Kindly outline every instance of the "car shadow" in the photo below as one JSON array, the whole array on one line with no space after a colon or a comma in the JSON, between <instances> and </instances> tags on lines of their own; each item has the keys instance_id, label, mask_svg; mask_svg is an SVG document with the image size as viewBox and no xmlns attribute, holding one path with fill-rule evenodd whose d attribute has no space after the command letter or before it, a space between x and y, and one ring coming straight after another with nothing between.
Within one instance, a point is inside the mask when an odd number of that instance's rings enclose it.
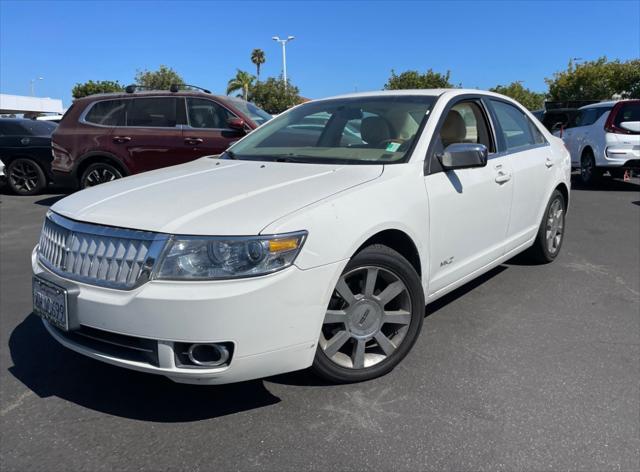
<instances>
[{"instance_id":1,"label":"car shadow","mask_svg":"<svg viewBox=\"0 0 640 472\"><path fill-rule=\"evenodd\" d=\"M585 186L580 180L579 175L573 174L572 177L572 191L607 191L640 192L640 182L638 178L634 178L630 181L626 181L619 179L604 177L598 182L591 186Z\"/></svg>"},{"instance_id":2,"label":"car shadow","mask_svg":"<svg viewBox=\"0 0 640 472\"><path fill-rule=\"evenodd\" d=\"M34 204L48 207L67 196L66 194L63 194L59 195L49 196L47 197L33 202Z\"/></svg>"},{"instance_id":3,"label":"car shadow","mask_svg":"<svg viewBox=\"0 0 640 472\"><path fill-rule=\"evenodd\" d=\"M13 366L9 368L10 373L41 398L55 396L93 410L116 416L139 420L157 422L188 422L214 418L276 404L281 400L269 392L260 380L217 386L206 386L177 384L162 376L137 372L113 366L82 356L58 344L46 331L39 318L31 313L10 335L9 346Z\"/></svg>"},{"instance_id":4,"label":"car shadow","mask_svg":"<svg viewBox=\"0 0 640 472\"><path fill-rule=\"evenodd\" d=\"M441 309L460 298L509 268L504 265L500 265L462 286L429 304L425 308L425 317L429 317ZM283 374L267 378L268 381L279 384L297 386L321 386L334 385L316 376L308 369Z\"/></svg>"}]
</instances>

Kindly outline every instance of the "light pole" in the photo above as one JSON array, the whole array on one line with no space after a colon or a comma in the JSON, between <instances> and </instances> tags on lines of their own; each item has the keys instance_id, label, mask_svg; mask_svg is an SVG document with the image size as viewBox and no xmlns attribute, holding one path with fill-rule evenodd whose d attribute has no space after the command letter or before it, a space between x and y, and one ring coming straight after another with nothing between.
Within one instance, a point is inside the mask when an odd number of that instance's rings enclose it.
<instances>
[{"instance_id":1,"label":"light pole","mask_svg":"<svg viewBox=\"0 0 640 472\"><path fill-rule=\"evenodd\" d=\"M35 83L36 79L31 79L30 83L31 95L31 96L35 96ZM37 80L44 80L44 78L42 77L38 77Z\"/></svg>"},{"instance_id":2,"label":"light pole","mask_svg":"<svg viewBox=\"0 0 640 472\"><path fill-rule=\"evenodd\" d=\"M282 47L283 67L283 78L285 89L287 86L287 79L286 58L286 44L296 38L293 36L289 36L285 39L282 39L278 36L274 36L271 38L275 41L280 43Z\"/></svg>"}]
</instances>

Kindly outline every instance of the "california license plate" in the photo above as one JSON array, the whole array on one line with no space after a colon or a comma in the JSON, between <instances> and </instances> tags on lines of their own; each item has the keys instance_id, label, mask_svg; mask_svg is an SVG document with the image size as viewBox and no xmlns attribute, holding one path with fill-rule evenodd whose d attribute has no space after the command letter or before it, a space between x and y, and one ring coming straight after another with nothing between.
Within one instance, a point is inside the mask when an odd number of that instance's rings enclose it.
<instances>
[{"instance_id":1,"label":"california license plate","mask_svg":"<svg viewBox=\"0 0 640 472\"><path fill-rule=\"evenodd\" d=\"M62 330L69 330L68 305L68 297L66 289L50 282L34 276L32 284L33 306L33 312Z\"/></svg>"}]
</instances>

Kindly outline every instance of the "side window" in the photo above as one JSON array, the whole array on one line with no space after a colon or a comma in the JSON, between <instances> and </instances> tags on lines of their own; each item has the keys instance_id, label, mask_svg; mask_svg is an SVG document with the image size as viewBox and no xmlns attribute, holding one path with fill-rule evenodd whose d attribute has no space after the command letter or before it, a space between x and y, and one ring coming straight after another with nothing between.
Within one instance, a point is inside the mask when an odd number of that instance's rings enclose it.
<instances>
[{"instance_id":1,"label":"side window","mask_svg":"<svg viewBox=\"0 0 640 472\"><path fill-rule=\"evenodd\" d=\"M131 101L127 116L127 126L150 127L174 127L178 124L178 104L184 106L184 101L175 98L154 97L150 98L136 98Z\"/></svg>"},{"instance_id":2,"label":"side window","mask_svg":"<svg viewBox=\"0 0 640 472\"><path fill-rule=\"evenodd\" d=\"M491 152L493 149L489 129L483 113L478 103L471 101L466 101L455 104L448 113L442 126L439 135L443 148L454 143L476 143L485 145Z\"/></svg>"},{"instance_id":3,"label":"side window","mask_svg":"<svg viewBox=\"0 0 640 472\"><path fill-rule=\"evenodd\" d=\"M491 100L496 116L502 130L503 137L508 151L514 151L524 147L539 144L534 136L532 128L533 126L530 121L523 112L513 105L503 102L495 100Z\"/></svg>"},{"instance_id":4,"label":"side window","mask_svg":"<svg viewBox=\"0 0 640 472\"><path fill-rule=\"evenodd\" d=\"M85 122L106 126L124 126L125 122L125 114L127 102L126 100L108 100L94 103L84 118Z\"/></svg>"},{"instance_id":5,"label":"side window","mask_svg":"<svg viewBox=\"0 0 640 472\"><path fill-rule=\"evenodd\" d=\"M227 122L229 118L233 118L235 116L225 108L218 104L210 100L197 98L187 98L187 102L189 123L192 128L224 129L228 127Z\"/></svg>"}]
</instances>

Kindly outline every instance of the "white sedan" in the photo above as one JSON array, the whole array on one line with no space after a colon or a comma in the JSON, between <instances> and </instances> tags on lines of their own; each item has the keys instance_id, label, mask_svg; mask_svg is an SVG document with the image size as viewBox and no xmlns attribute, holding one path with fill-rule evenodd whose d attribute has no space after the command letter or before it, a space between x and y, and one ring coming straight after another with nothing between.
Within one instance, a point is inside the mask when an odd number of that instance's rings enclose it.
<instances>
[{"instance_id":1,"label":"white sedan","mask_svg":"<svg viewBox=\"0 0 640 472\"><path fill-rule=\"evenodd\" d=\"M47 214L39 244L32 253L34 313L41 315L50 334L66 347L101 361L136 370L164 375L178 382L217 384L257 378L310 367L330 381L350 383L386 374L405 357L421 332L426 305L526 249L537 262L552 262L561 251L570 186L570 157L561 140L551 135L527 110L505 96L476 90L446 89L363 93L305 103L286 112L244 137L219 158L207 157L183 165L134 176L78 192L56 203Z\"/></svg>"}]
</instances>

